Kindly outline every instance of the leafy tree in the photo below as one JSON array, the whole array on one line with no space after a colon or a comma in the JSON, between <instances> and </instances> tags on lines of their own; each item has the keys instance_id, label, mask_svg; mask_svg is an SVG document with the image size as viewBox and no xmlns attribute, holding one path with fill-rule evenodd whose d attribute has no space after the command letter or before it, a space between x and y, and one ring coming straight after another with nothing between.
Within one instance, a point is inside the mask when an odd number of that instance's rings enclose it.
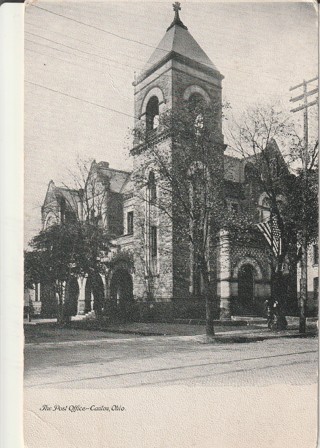
<instances>
[{"instance_id":1,"label":"leafy tree","mask_svg":"<svg viewBox=\"0 0 320 448\"><path fill-rule=\"evenodd\" d=\"M25 278L28 283L35 283L42 282L53 286L58 305L57 316L58 322L62 323L67 320L64 304L66 283L70 280L72 276L83 276L91 273L104 272L105 267L102 261L110 249L109 236L103 228L91 223L77 221L55 224L43 230L31 240L30 244L32 251L25 252Z\"/></svg>"},{"instance_id":2,"label":"leafy tree","mask_svg":"<svg viewBox=\"0 0 320 448\"><path fill-rule=\"evenodd\" d=\"M25 277L29 283L35 283L42 282L48 284L53 285L58 304L58 322L62 323L68 318L64 314L65 288L67 283L72 276L81 276L92 273L103 272L105 268L104 263L100 260L108 253L110 246L108 235L104 229L93 224L84 222L63 222L65 223L55 224L43 230L33 238L30 244L32 251L26 252L25 257Z\"/></svg>"},{"instance_id":3,"label":"leafy tree","mask_svg":"<svg viewBox=\"0 0 320 448\"><path fill-rule=\"evenodd\" d=\"M35 283L42 282L53 286L58 304L58 321L63 323L67 318L64 303L66 291L66 283L73 277L99 273L105 270L105 259L111 247L111 235L105 230L104 221L106 208L105 203L106 186L99 175L96 161L90 162L77 161L78 173L71 175L77 189L63 188L55 188L55 200L46 205L42 210L44 219L49 213L53 218L41 232L33 238L29 244L31 249L25 253L25 285L31 285Z\"/></svg>"}]
</instances>

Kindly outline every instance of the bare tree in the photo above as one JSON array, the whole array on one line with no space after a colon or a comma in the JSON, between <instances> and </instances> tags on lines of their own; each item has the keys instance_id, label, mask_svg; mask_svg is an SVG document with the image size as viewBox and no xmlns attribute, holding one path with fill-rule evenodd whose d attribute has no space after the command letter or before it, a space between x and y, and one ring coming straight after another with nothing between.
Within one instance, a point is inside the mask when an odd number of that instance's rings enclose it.
<instances>
[{"instance_id":1,"label":"bare tree","mask_svg":"<svg viewBox=\"0 0 320 448\"><path fill-rule=\"evenodd\" d=\"M145 153L145 162L134 174L135 189L137 196L151 217L158 210L166 224L173 229L173 243L179 247L179 256L183 261L175 266L175 275L184 277L188 266L192 280L192 295L204 297L206 306L206 332L208 336L214 335L213 318L213 307L217 305L216 265L217 257L217 235L226 219L223 194L223 152L225 148L220 125L219 104L208 104L196 95L179 107L179 111L169 110L159 116L156 128L150 130L142 125L135 128L134 133L135 144L132 154L139 157L140 153ZM157 194L153 192L151 183L155 180L146 176L146 172L154 172L157 189ZM147 225L146 217L141 216L141 222ZM146 260L146 269L150 269L149 264Z\"/></svg>"},{"instance_id":2,"label":"bare tree","mask_svg":"<svg viewBox=\"0 0 320 448\"><path fill-rule=\"evenodd\" d=\"M94 159L85 160L78 158L75 169L68 171L71 179L71 186L64 184L68 191L77 191L79 196L81 206L77 210L78 219L86 221L95 221L104 225L106 224L106 212L107 206L106 201L107 197L108 179L101 171L109 166L104 162L96 163ZM71 202L68 206L72 207Z\"/></svg>"}]
</instances>

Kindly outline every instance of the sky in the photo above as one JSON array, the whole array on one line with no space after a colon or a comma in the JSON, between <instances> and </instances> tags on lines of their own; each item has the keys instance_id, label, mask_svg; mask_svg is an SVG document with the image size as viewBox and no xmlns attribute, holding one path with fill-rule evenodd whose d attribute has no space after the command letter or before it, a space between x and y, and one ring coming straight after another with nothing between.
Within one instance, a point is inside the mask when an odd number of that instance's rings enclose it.
<instances>
[{"instance_id":1,"label":"sky","mask_svg":"<svg viewBox=\"0 0 320 448\"><path fill-rule=\"evenodd\" d=\"M130 130L133 125L133 79L141 70L173 19L172 2L145 2L41 1L27 4L25 14L25 245L41 228L41 206L44 200L48 184L51 179L58 185L72 185L70 171L75 173L77 160L108 161L113 168L130 170L132 163L128 151L130 144ZM299 94L300 90L289 92L290 87L318 76L318 44L317 13L313 3L263 3L259 2L241 3L191 2L182 2L180 16L189 31L223 75L223 100L229 102L235 117L240 117L244 110L252 105L278 103L285 112L297 105L289 102L290 98ZM316 87L316 82L309 87Z\"/></svg>"}]
</instances>

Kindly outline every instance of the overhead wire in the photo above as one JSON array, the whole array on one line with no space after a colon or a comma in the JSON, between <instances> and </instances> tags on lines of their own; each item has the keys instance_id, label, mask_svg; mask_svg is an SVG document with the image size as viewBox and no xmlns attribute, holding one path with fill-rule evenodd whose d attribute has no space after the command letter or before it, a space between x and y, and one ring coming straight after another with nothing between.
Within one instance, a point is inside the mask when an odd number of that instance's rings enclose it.
<instances>
[{"instance_id":1,"label":"overhead wire","mask_svg":"<svg viewBox=\"0 0 320 448\"><path fill-rule=\"evenodd\" d=\"M27 79L24 81L30 84L41 88L73 99L101 108L105 109L112 112L126 116L132 118L136 118L135 116L106 106L86 100L82 98L77 97L58 90L53 89L48 87L31 81Z\"/></svg>"},{"instance_id":2,"label":"overhead wire","mask_svg":"<svg viewBox=\"0 0 320 448\"><path fill-rule=\"evenodd\" d=\"M64 44L60 42L45 37L37 34L26 31L26 33L38 38L40 38L57 45L60 45L66 48L77 51L83 54L89 55L90 57L92 56L120 65L141 70L141 66L135 66L131 64L127 64L105 56L98 55L98 54L82 50L73 46ZM37 42L29 41L38 45L42 45L57 51L63 52L63 50L57 49L56 48L45 45L39 42ZM238 72L242 72L246 74L249 73L238 69L233 69ZM64 52L67 54L72 54L75 56L79 56L72 53ZM170 75L165 75L165 74L161 76L166 76L170 77ZM278 78L274 78L275 80L280 79ZM242 96L239 93L238 96ZM84 58L87 59L88 61L88 58Z\"/></svg>"},{"instance_id":3,"label":"overhead wire","mask_svg":"<svg viewBox=\"0 0 320 448\"><path fill-rule=\"evenodd\" d=\"M67 52L64 50L57 49L48 45L42 44L39 42L35 42L31 40L26 39L27 42L29 42L46 47L66 54L72 56L80 57L91 62L95 63L98 61L92 61L86 57L77 55L73 53ZM88 68L83 65L82 65L66 60L57 57L57 56L53 55L52 57L63 62L65 62L72 65L86 69ZM237 91L231 88L228 88L228 92L232 91L232 95L237 96L243 98L247 98L247 95L242 95ZM45 54L32 49L26 48L27 51L30 51L43 56L47 56ZM90 70L96 71L96 72L104 74L105 72L101 70L94 69L90 67ZM268 96L265 93L261 92L256 93L260 94L264 96ZM178 85L183 85L181 82L177 81ZM170 75L166 75L164 74L160 76L163 76L170 77ZM224 92L225 96L229 93ZM121 78L124 80L127 78L123 77ZM99 62L100 64L104 62Z\"/></svg>"},{"instance_id":4,"label":"overhead wire","mask_svg":"<svg viewBox=\"0 0 320 448\"><path fill-rule=\"evenodd\" d=\"M139 40L132 39L121 35L87 23L81 21L70 17L63 14L56 13L51 10L32 4L32 6L36 8L66 19L74 22L94 29L116 37L120 39L125 40L136 43L168 53L168 50L166 50L157 46L151 45L146 43ZM222 70L231 70L239 72L242 72L246 74L251 74L253 73L225 66ZM268 77L280 81L287 81L277 77L266 75ZM260 73L264 73L261 70ZM208 64L203 64L206 65Z\"/></svg>"},{"instance_id":5,"label":"overhead wire","mask_svg":"<svg viewBox=\"0 0 320 448\"><path fill-rule=\"evenodd\" d=\"M141 70L141 67L139 67L128 64L94 53L82 50L73 46L62 43L31 32L26 31L26 33L38 38L44 39L44 40L87 55L91 57L96 57L109 62ZM113 33L98 27L93 26L69 17L62 14L56 13L45 8L34 5L34 7L75 22L80 24L86 26L111 34L119 38L141 44L153 48L158 48L137 40L132 39ZM55 92L77 99L97 106L106 108L106 109L132 117L131 115L94 103L88 101L59 91ZM42 45L57 51L63 52L69 55L77 57L84 57L79 55L61 50L61 49L52 47L26 39L28 41L38 45ZM88 42L82 41L79 39L61 33L57 33L69 38L74 39L92 46L95 46ZM59 60L84 68L84 66L61 59ZM242 95L237 92L232 95L246 98L246 95ZM92 61L88 58L83 58L95 64L98 61ZM100 69L95 71L103 73ZM264 95L261 91L256 93ZM238 72L242 70L232 69ZM38 85L43 88L46 88L45 86ZM48 90L55 91L53 89L48 88ZM278 77L273 79L281 80ZM103 47L95 47L99 49ZM171 76L169 75L161 75L164 76ZM168 50L161 50L168 52ZM33 50L29 50L32 51L37 52ZM230 90L234 92L231 88ZM242 72L245 73L249 72Z\"/></svg>"},{"instance_id":6,"label":"overhead wire","mask_svg":"<svg viewBox=\"0 0 320 448\"><path fill-rule=\"evenodd\" d=\"M78 20L52 11L34 4L32 4L32 6L38 9L43 10L47 12L64 18L83 25L113 36L123 40L129 41L143 45L150 48L158 48L144 42L126 37L123 36L116 33L111 32L104 29ZM160 49L160 50L164 51L168 50L164 50Z\"/></svg>"},{"instance_id":7,"label":"overhead wire","mask_svg":"<svg viewBox=\"0 0 320 448\"><path fill-rule=\"evenodd\" d=\"M70 39L89 45L94 48L101 50L105 50L105 47L99 46L92 44L92 42L82 40L76 37L71 36L57 31L55 30L51 30L47 28L43 28L26 21L25 22L25 23L39 29L40 30L53 33L67 38ZM117 51L117 54L120 54L131 59L138 60L146 64L146 61L142 59L136 58L138 57L128 55L127 53L122 53L124 52ZM40 36L38 37L42 37L44 36Z\"/></svg>"}]
</instances>

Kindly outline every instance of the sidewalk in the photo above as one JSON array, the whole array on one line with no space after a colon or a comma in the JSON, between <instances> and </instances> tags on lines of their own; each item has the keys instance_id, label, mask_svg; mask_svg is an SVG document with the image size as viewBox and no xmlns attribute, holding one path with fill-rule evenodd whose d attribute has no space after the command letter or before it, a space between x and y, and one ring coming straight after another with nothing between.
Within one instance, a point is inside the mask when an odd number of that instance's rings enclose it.
<instances>
[{"instance_id":1,"label":"sidewalk","mask_svg":"<svg viewBox=\"0 0 320 448\"><path fill-rule=\"evenodd\" d=\"M254 320L248 323L244 326L236 326L224 325L221 322L215 326L215 341L225 341L244 342L254 340L259 340L283 337L296 337L315 336L317 333L317 326L315 321L307 321L307 333L304 335L299 334L299 324L298 319L288 319L288 329L280 331L267 329L267 321L262 323L260 318L257 324ZM205 325L196 325L176 323L125 323L127 324L109 325L106 326L105 331L114 333L143 335L146 336L205 336Z\"/></svg>"},{"instance_id":2,"label":"sidewalk","mask_svg":"<svg viewBox=\"0 0 320 448\"><path fill-rule=\"evenodd\" d=\"M100 324L96 321L72 321L70 325L62 328L56 326L56 319L38 319L31 322L24 322L28 328L26 336L30 334L31 340L44 339L56 341L63 340L71 340L107 337L117 338L121 338L125 335L144 337L151 336L174 336L191 338L199 342L205 342L205 326L185 323L144 323L140 322L130 323L104 323ZM288 329L281 331L269 330L267 327L266 319L260 318L255 319L251 318L246 322L244 321L242 325L230 325L219 321L215 326L215 342L257 342L265 339L282 338L313 337L317 335L317 320L314 318L307 318L307 334L299 334L299 318L288 317ZM34 328L39 325L39 329Z\"/></svg>"}]
</instances>

